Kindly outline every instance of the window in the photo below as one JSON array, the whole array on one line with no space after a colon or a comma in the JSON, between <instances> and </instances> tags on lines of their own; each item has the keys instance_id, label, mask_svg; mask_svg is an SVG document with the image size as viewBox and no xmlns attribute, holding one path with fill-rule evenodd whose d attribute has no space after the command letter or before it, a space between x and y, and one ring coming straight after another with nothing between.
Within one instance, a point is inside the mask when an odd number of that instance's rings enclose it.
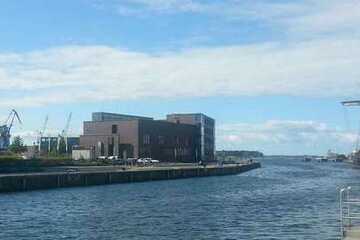
<instances>
[{"instance_id":1,"label":"window","mask_svg":"<svg viewBox=\"0 0 360 240\"><path fill-rule=\"evenodd\" d=\"M185 137L185 146L188 146L186 147L190 146L190 138L189 137Z\"/></svg>"},{"instance_id":2,"label":"window","mask_svg":"<svg viewBox=\"0 0 360 240\"><path fill-rule=\"evenodd\" d=\"M165 140L164 136L158 136L158 144L162 145L165 144Z\"/></svg>"},{"instance_id":3,"label":"window","mask_svg":"<svg viewBox=\"0 0 360 240\"><path fill-rule=\"evenodd\" d=\"M143 138L143 144L146 145L150 144L150 135L144 135Z\"/></svg>"},{"instance_id":4,"label":"window","mask_svg":"<svg viewBox=\"0 0 360 240\"><path fill-rule=\"evenodd\" d=\"M118 130L117 125L112 125L112 134L116 134Z\"/></svg>"}]
</instances>

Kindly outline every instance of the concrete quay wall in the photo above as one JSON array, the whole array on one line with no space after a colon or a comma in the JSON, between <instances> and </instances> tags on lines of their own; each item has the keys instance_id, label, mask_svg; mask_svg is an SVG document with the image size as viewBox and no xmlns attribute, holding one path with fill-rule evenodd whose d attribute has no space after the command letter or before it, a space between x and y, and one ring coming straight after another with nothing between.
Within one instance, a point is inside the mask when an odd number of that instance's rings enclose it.
<instances>
[{"instance_id":1,"label":"concrete quay wall","mask_svg":"<svg viewBox=\"0 0 360 240\"><path fill-rule=\"evenodd\" d=\"M203 167L183 167L151 168L138 169L134 170L116 171L86 172L77 172L41 173L17 174L8 174L0 176L0 192L9 192L24 191L55 188L88 186L99 185L125 183L140 182L162 180L166 180L186 178L197 177L220 176L225 175L237 174L261 167L260 163L256 162L242 165L213 166Z\"/></svg>"}]
</instances>

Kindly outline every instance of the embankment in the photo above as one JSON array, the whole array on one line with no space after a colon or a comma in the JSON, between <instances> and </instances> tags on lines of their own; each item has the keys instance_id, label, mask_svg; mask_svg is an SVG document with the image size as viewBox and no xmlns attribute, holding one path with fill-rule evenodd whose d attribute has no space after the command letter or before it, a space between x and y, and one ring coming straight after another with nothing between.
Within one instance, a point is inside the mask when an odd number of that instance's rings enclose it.
<instances>
[{"instance_id":1,"label":"embankment","mask_svg":"<svg viewBox=\"0 0 360 240\"><path fill-rule=\"evenodd\" d=\"M257 161L252 163L237 165L212 166L202 167L195 166L187 167L179 167L145 168L125 170L121 170L90 172L66 172L44 173L9 174L0 175L0 192L7 192L24 191L55 188L88 186L99 185L138 182L177 179L195 177L203 177L229 175L234 174L238 174L262 167Z\"/></svg>"}]
</instances>

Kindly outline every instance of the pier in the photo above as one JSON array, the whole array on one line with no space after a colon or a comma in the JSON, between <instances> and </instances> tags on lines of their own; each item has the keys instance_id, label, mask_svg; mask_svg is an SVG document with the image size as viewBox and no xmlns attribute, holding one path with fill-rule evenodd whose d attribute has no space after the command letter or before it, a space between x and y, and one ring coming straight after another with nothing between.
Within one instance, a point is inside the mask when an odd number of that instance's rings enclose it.
<instances>
[{"instance_id":1,"label":"pier","mask_svg":"<svg viewBox=\"0 0 360 240\"><path fill-rule=\"evenodd\" d=\"M341 231L341 235L343 240L351 240L360 239L360 186L348 186L348 187L340 189L340 215Z\"/></svg>"},{"instance_id":2,"label":"pier","mask_svg":"<svg viewBox=\"0 0 360 240\"><path fill-rule=\"evenodd\" d=\"M132 168L128 169L122 168L90 168L68 169L72 171L50 172L15 174L4 174L0 175L0 192L8 192L25 191L45 189L69 187L76 187L111 184L127 183L151 181L178 179L196 177L202 177L219 176L243 173L261 167L260 162L254 162L250 163L225 165L221 166L217 165L199 166L177 166Z\"/></svg>"}]
</instances>

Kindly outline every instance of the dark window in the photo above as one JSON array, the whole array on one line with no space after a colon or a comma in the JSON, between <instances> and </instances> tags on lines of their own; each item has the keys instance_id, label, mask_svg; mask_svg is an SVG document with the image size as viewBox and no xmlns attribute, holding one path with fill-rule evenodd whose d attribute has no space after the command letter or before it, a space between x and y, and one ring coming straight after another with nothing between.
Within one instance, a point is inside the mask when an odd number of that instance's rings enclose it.
<instances>
[{"instance_id":1,"label":"dark window","mask_svg":"<svg viewBox=\"0 0 360 240\"><path fill-rule=\"evenodd\" d=\"M100 156L104 156L105 154L104 143L100 142L98 142L98 146L100 151Z\"/></svg>"},{"instance_id":2,"label":"dark window","mask_svg":"<svg viewBox=\"0 0 360 240\"><path fill-rule=\"evenodd\" d=\"M158 144L162 145L165 144L165 140L164 136L158 136Z\"/></svg>"},{"instance_id":3,"label":"dark window","mask_svg":"<svg viewBox=\"0 0 360 240\"><path fill-rule=\"evenodd\" d=\"M112 125L112 134L116 134L118 130L117 125Z\"/></svg>"},{"instance_id":4,"label":"dark window","mask_svg":"<svg viewBox=\"0 0 360 240\"><path fill-rule=\"evenodd\" d=\"M143 138L143 144L146 145L150 144L150 135L144 135Z\"/></svg>"},{"instance_id":5,"label":"dark window","mask_svg":"<svg viewBox=\"0 0 360 240\"><path fill-rule=\"evenodd\" d=\"M179 145L180 143L180 138L177 136L175 136L174 139L174 144Z\"/></svg>"}]
</instances>

